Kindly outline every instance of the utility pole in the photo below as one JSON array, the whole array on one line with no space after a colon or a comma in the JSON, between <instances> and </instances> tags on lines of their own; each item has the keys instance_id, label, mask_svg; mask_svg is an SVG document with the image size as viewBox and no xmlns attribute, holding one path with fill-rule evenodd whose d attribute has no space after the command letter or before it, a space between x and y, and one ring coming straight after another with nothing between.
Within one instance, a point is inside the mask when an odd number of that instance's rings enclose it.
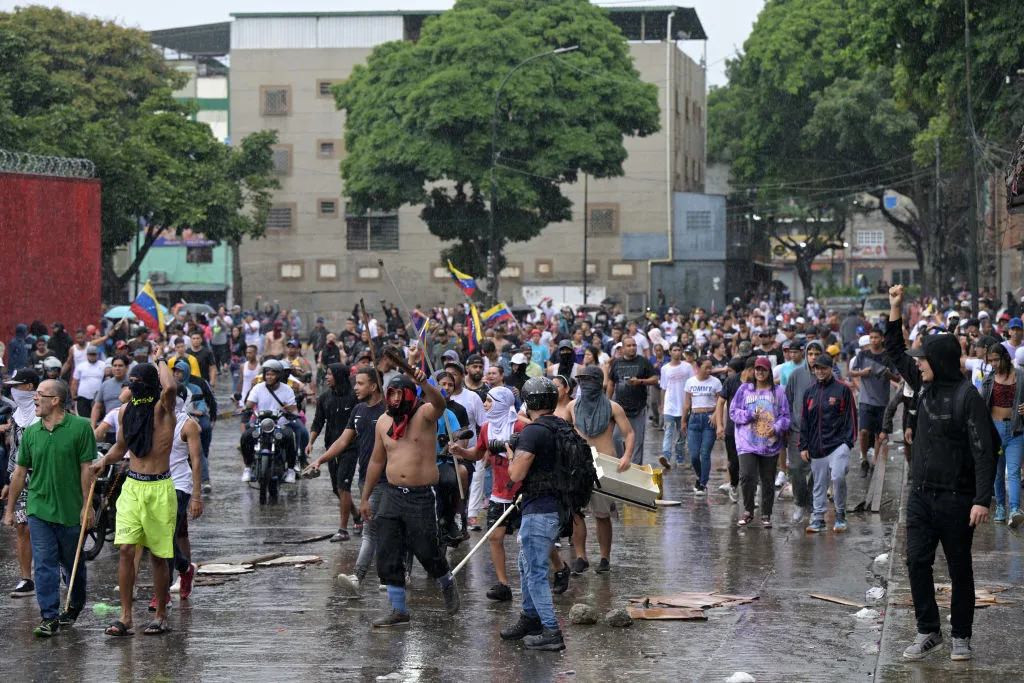
<instances>
[{"instance_id":1,"label":"utility pole","mask_svg":"<svg viewBox=\"0 0 1024 683\"><path fill-rule=\"evenodd\" d=\"M586 306L588 302L588 244L589 222L588 191L588 174L584 174L584 224L583 247L583 305Z\"/></svg>"},{"instance_id":2,"label":"utility pole","mask_svg":"<svg viewBox=\"0 0 1024 683\"><path fill-rule=\"evenodd\" d=\"M976 314L978 310L979 272L978 226L977 215L977 179L975 153L974 148L976 137L973 115L971 60L971 44L969 22L969 0L964 0L965 25L964 29L965 49L967 133L967 159L969 167L968 217L968 275L972 309L972 313Z\"/></svg>"}]
</instances>

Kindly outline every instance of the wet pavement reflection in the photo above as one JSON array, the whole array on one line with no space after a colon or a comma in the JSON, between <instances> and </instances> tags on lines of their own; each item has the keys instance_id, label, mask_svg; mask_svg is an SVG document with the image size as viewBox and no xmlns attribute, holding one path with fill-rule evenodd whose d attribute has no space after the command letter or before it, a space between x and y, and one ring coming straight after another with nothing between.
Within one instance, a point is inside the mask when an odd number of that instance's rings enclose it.
<instances>
[{"instance_id":1,"label":"wet pavement reflection","mask_svg":"<svg viewBox=\"0 0 1024 683\"><path fill-rule=\"evenodd\" d=\"M790 524L791 502L777 502L774 529L735 527L741 509L716 487L726 480L724 451L716 445L709 497L694 498L692 473L676 468L665 474L665 497L683 503L654 513L620 505L609 574L594 574L598 543L590 520L591 570L572 578L568 592L554 598L568 648L561 654L529 651L500 639L497 631L517 618L519 594L513 540L505 540L514 602L492 603L483 594L496 581L486 548L477 554L458 578L463 609L454 619L445 615L439 589L417 564L409 589L410 626L374 632L369 622L388 608L372 573L356 599L335 584L337 573L352 573L360 541L277 546L272 543L328 533L337 527L337 506L327 477L285 486L280 504L260 507L257 491L238 481L237 421L225 419L215 430L211 463L214 487L202 519L190 525L194 560L200 563L228 555L274 552L321 555L321 565L263 568L218 586L197 586L190 600L173 599L168 635L112 639L101 630L112 617L99 618L91 608L100 599L116 604L116 551L109 543L88 567L88 607L76 625L50 640L35 639L31 630L38 620L36 601L0 598L0 675L7 680L160 680L193 681L373 680L380 675L407 681L487 680L534 681L650 680L723 680L736 671L747 671L760 680L873 680L882 621L854 619L855 608L811 599L809 593L822 593L864 603L866 589L882 584L889 568L873 565L873 557L890 551L902 468L894 448L881 514L850 514L847 534L805 535L804 524ZM570 625L566 618L572 604L586 601L602 613L628 604L628 597L705 590L759 597L751 604L707 611L708 621L636 621L631 628ZM6 589L17 581L12 534L0 541L0 584ZM140 588L135 614L137 627L146 623L150 589ZM863 498L868 481L850 474L850 508ZM656 458L661 432L650 429L648 458ZM896 662L884 678L903 678L906 668ZM450 554L454 565L467 551L466 545ZM145 563L140 582L151 581Z\"/></svg>"}]
</instances>

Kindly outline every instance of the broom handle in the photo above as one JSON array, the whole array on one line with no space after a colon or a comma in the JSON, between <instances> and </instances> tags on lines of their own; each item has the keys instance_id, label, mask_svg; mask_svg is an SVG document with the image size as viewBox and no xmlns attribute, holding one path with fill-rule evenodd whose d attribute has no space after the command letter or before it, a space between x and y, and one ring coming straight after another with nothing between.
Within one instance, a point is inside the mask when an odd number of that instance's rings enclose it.
<instances>
[{"instance_id":1,"label":"broom handle","mask_svg":"<svg viewBox=\"0 0 1024 683\"><path fill-rule=\"evenodd\" d=\"M87 528L86 524L87 520L87 514L86 519L82 519L80 535L78 542L73 566L68 586L68 590L65 605L65 613L69 608L81 553ZM90 508L96 483L96 477L93 477L87 500L90 506Z\"/></svg>"}]
</instances>

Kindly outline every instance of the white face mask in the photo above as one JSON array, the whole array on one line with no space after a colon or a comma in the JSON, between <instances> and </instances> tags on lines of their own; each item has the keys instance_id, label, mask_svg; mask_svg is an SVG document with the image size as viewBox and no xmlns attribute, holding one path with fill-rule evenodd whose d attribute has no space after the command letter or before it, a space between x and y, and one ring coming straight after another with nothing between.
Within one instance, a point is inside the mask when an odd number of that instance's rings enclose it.
<instances>
[{"instance_id":1,"label":"white face mask","mask_svg":"<svg viewBox=\"0 0 1024 683\"><path fill-rule=\"evenodd\" d=\"M11 394L12 398L17 405L19 409L23 409L30 406L34 411L34 406L33 399L35 392L16 389L11 389Z\"/></svg>"},{"instance_id":2,"label":"white face mask","mask_svg":"<svg viewBox=\"0 0 1024 683\"><path fill-rule=\"evenodd\" d=\"M17 407L13 417L16 424L21 428L25 428L31 424L36 418L35 407L33 399L35 392L16 389L11 388L11 396Z\"/></svg>"}]
</instances>

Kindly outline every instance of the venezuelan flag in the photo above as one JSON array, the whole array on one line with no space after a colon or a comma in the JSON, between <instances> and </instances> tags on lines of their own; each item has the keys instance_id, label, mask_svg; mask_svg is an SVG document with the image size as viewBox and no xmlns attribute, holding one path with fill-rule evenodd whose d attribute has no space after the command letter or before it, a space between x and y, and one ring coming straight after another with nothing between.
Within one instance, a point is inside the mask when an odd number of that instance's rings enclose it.
<instances>
[{"instance_id":1,"label":"venezuelan flag","mask_svg":"<svg viewBox=\"0 0 1024 683\"><path fill-rule=\"evenodd\" d=\"M464 292L467 297L471 296L475 293L476 289L475 279L467 274L463 273L455 268L450 260L448 260L448 267L453 278L460 289Z\"/></svg>"},{"instance_id":2,"label":"venezuelan flag","mask_svg":"<svg viewBox=\"0 0 1024 683\"><path fill-rule=\"evenodd\" d=\"M153 330L158 329L161 334L165 333L164 318L164 310L157 300L156 295L149 281L147 281L138 295L135 301L131 304L130 309L148 329Z\"/></svg>"},{"instance_id":3,"label":"venezuelan flag","mask_svg":"<svg viewBox=\"0 0 1024 683\"><path fill-rule=\"evenodd\" d=\"M483 313L483 323L486 325L492 325L505 320L515 321L515 318L505 302L501 302Z\"/></svg>"},{"instance_id":4,"label":"venezuelan flag","mask_svg":"<svg viewBox=\"0 0 1024 683\"><path fill-rule=\"evenodd\" d=\"M483 339L482 328L479 312L475 304L471 304L470 307L471 316L469 321L468 340L469 348L470 352L475 352L479 346Z\"/></svg>"}]
</instances>

